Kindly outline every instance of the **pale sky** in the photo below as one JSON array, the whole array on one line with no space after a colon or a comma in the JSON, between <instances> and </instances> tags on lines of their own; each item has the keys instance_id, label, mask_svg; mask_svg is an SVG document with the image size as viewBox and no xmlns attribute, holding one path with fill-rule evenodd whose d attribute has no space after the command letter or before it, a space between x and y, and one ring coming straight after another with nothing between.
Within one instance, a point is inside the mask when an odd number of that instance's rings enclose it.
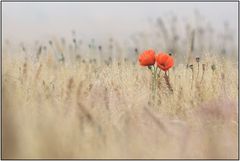
<instances>
[{"instance_id":1,"label":"pale sky","mask_svg":"<svg viewBox=\"0 0 240 161\"><path fill-rule=\"evenodd\" d=\"M7 39L17 41L31 41L41 39L45 39L51 36L55 35L60 37L70 35L72 30L75 29L80 36L85 37L92 37L99 38L112 35L121 37L128 36L136 32L145 30L148 25L148 19L154 19L160 16L168 16L171 11L178 15L179 20L192 19L195 8L204 16L207 21L211 23L214 29L221 30L223 26L223 21L228 21L232 29L237 33L238 25L237 27L238 3L236 2L155 2L126 2L48 2L2 2L3 10L3 39Z\"/></svg>"}]
</instances>

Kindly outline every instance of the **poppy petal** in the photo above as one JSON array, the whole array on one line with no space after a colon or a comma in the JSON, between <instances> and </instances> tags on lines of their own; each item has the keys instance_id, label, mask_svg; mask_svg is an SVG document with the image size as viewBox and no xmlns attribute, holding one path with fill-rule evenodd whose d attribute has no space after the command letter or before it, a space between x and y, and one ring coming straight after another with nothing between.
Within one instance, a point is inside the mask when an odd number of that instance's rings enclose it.
<instances>
[{"instance_id":1,"label":"poppy petal","mask_svg":"<svg viewBox=\"0 0 240 161\"><path fill-rule=\"evenodd\" d=\"M166 71L174 65L174 61L172 57L167 54L166 54L162 52L160 53L156 56L157 66L161 69L165 71Z\"/></svg>"},{"instance_id":2,"label":"poppy petal","mask_svg":"<svg viewBox=\"0 0 240 161\"><path fill-rule=\"evenodd\" d=\"M142 53L139 57L139 59L140 65L144 66L148 66L156 64L155 63L155 51L151 49L149 50L147 50Z\"/></svg>"}]
</instances>

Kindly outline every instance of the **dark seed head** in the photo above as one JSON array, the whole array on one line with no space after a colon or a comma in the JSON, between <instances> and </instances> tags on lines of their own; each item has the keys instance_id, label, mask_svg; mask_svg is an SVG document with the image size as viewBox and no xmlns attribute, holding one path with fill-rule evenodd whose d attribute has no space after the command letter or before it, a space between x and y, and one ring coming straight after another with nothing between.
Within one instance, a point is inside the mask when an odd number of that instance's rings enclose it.
<instances>
[{"instance_id":1,"label":"dark seed head","mask_svg":"<svg viewBox=\"0 0 240 161\"><path fill-rule=\"evenodd\" d=\"M212 63L211 68L213 71L216 70L216 66L217 65L213 64Z\"/></svg>"},{"instance_id":2,"label":"dark seed head","mask_svg":"<svg viewBox=\"0 0 240 161\"><path fill-rule=\"evenodd\" d=\"M196 62L200 63L198 62L200 62L200 57L196 57Z\"/></svg>"},{"instance_id":3,"label":"dark seed head","mask_svg":"<svg viewBox=\"0 0 240 161\"><path fill-rule=\"evenodd\" d=\"M136 48L134 49L135 53L138 53L138 49Z\"/></svg>"},{"instance_id":4,"label":"dark seed head","mask_svg":"<svg viewBox=\"0 0 240 161\"><path fill-rule=\"evenodd\" d=\"M189 68L193 70L193 64L191 64L190 63Z\"/></svg>"},{"instance_id":5,"label":"dark seed head","mask_svg":"<svg viewBox=\"0 0 240 161\"><path fill-rule=\"evenodd\" d=\"M77 39L73 38L73 43L76 44L76 40Z\"/></svg>"}]
</instances>

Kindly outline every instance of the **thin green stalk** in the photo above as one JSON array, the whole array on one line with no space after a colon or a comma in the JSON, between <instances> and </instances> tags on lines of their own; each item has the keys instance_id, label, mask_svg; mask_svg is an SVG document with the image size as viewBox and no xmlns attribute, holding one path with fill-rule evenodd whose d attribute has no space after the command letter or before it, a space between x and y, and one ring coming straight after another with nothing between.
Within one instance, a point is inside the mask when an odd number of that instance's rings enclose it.
<instances>
[{"instance_id":1,"label":"thin green stalk","mask_svg":"<svg viewBox=\"0 0 240 161\"><path fill-rule=\"evenodd\" d=\"M198 69L196 81L198 79L199 71L199 62L198 65Z\"/></svg>"},{"instance_id":2,"label":"thin green stalk","mask_svg":"<svg viewBox=\"0 0 240 161\"><path fill-rule=\"evenodd\" d=\"M154 91L153 89L154 97L155 97L156 92L157 78L157 69L159 68L155 67L154 68Z\"/></svg>"},{"instance_id":3,"label":"thin green stalk","mask_svg":"<svg viewBox=\"0 0 240 161\"><path fill-rule=\"evenodd\" d=\"M151 70L152 76L151 89L151 91L153 91L154 85L154 68L153 70L154 67L152 65L147 67Z\"/></svg>"},{"instance_id":4,"label":"thin green stalk","mask_svg":"<svg viewBox=\"0 0 240 161\"><path fill-rule=\"evenodd\" d=\"M156 91L157 79L157 67L153 66L150 66L149 69L150 69L152 73L152 78L151 89L152 93L151 91L151 97L154 102L155 98Z\"/></svg>"}]
</instances>

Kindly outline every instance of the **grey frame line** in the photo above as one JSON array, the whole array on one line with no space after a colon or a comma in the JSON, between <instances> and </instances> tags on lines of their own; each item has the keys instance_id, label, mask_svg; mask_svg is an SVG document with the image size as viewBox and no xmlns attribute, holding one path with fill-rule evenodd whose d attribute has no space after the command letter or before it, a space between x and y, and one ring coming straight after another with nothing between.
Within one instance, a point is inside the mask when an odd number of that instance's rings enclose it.
<instances>
[{"instance_id":1,"label":"grey frame line","mask_svg":"<svg viewBox=\"0 0 240 161\"><path fill-rule=\"evenodd\" d=\"M239 63L239 39L239 25L240 27L239 16L240 15L239 8L240 4L238 0L194 0L183 0L185 1L177 0L167 0L169 1L163 0L148 0L150 1L142 0L133 0L129 1L125 0L120 0L116 1L108 0L100 1L102 0L90 0L86 1L82 0L68 0L70 1L64 0L0 0L1 12L1 21L0 19L1 25L1 31L0 35L1 39L1 63L1 99L0 97L1 103L1 160L2 158L2 114L2 93L3 95L2 88L2 60L3 62L2 55L2 3L7 2L237 2L238 4L238 46L237 50L238 54L238 73L240 68ZM129 159L33 159L36 160L131 160ZM239 135L239 83L238 86L238 161L239 159ZM175 159L130 159L133 160L177 160ZM211 160L209 159L177 159L180 160ZM224 159L210 159L213 160L226 160ZM239 72L238 74L238 82L239 80ZM20 160L26 160L24 159L17 159ZM228 159L231 160L236 160L234 159ZM7 159L10 160L12 159Z\"/></svg>"},{"instance_id":2,"label":"grey frame line","mask_svg":"<svg viewBox=\"0 0 240 161\"><path fill-rule=\"evenodd\" d=\"M148 0L150 1L142 0L115 0L117 1L111 0L68 0L70 1L64 0L2 0L2 2L240 2L237 0Z\"/></svg>"}]
</instances>

